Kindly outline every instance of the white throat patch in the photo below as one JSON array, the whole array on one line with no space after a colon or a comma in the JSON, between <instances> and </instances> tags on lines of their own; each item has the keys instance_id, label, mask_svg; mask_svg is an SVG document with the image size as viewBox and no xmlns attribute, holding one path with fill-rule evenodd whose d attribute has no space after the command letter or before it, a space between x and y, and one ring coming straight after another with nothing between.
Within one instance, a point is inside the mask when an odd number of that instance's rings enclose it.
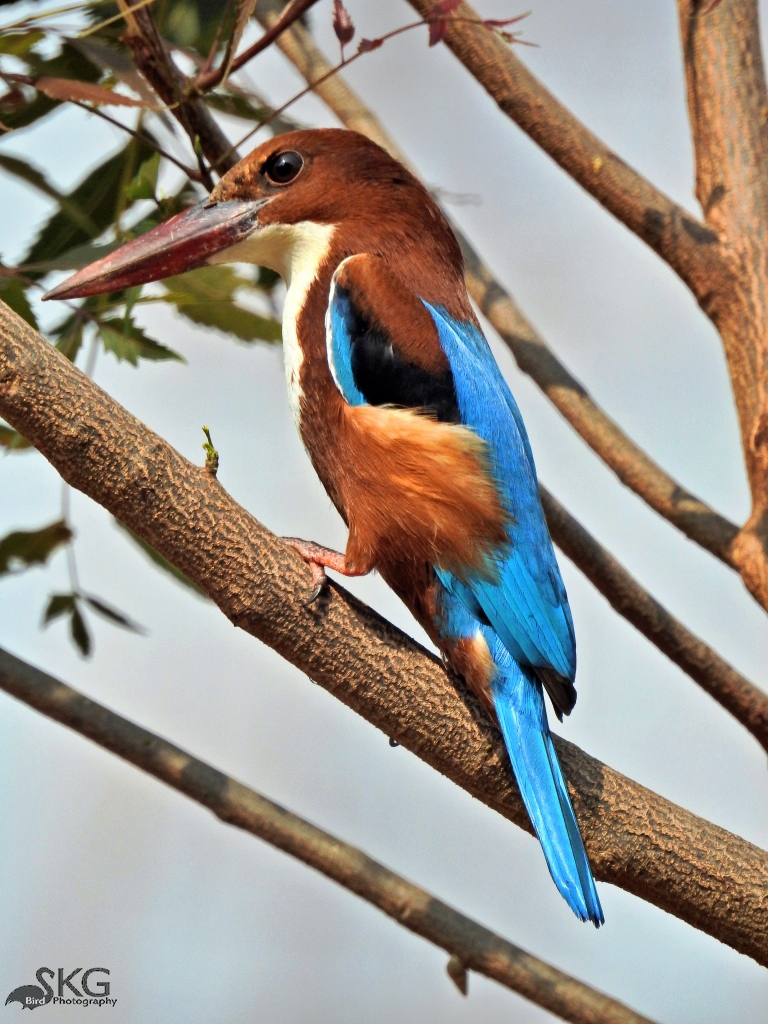
<instances>
[{"instance_id":1,"label":"white throat patch","mask_svg":"<svg viewBox=\"0 0 768 1024\"><path fill-rule=\"evenodd\" d=\"M293 224L271 224L256 230L249 238L213 256L209 263L248 262L267 267L279 273L285 282L287 289L283 313L283 348L289 400L296 424L300 431L300 404L302 393L300 383L300 370L303 358L297 334L297 321L310 287L318 275L319 270L327 255L336 226L306 221Z\"/></svg>"}]
</instances>

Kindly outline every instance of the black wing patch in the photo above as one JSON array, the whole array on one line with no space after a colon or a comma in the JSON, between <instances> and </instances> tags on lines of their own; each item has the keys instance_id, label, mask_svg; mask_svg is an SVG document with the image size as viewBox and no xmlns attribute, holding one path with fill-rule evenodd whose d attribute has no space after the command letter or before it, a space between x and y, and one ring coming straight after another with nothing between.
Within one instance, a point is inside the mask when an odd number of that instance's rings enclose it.
<instances>
[{"instance_id":1,"label":"black wing patch","mask_svg":"<svg viewBox=\"0 0 768 1024\"><path fill-rule=\"evenodd\" d=\"M342 316L349 345L349 361L355 385L367 403L374 406L389 405L424 410L442 422L460 423L460 416L453 375L449 365L439 369L428 369L409 359L396 347L391 334L384 326L365 314L355 303L350 290L337 283L334 300Z\"/></svg>"}]
</instances>

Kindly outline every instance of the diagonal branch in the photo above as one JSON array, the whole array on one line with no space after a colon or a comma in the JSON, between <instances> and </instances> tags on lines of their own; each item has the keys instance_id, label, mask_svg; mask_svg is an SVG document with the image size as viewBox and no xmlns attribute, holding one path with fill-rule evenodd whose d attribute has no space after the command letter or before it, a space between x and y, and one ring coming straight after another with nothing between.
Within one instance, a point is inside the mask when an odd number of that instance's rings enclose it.
<instances>
[{"instance_id":1,"label":"diagonal branch","mask_svg":"<svg viewBox=\"0 0 768 1024\"><path fill-rule=\"evenodd\" d=\"M614 609L634 626L753 734L764 749L768 752L768 695L735 669L712 648L692 633L641 586L634 578L542 485L540 491L548 526L553 540L606 598Z\"/></svg>"},{"instance_id":2,"label":"diagonal branch","mask_svg":"<svg viewBox=\"0 0 768 1024\"><path fill-rule=\"evenodd\" d=\"M579 184L607 210L653 249L685 282L699 301L703 301L723 275L723 260L717 233L676 204L620 158L560 103L526 67L500 36L487 28L471 6L464 1L447 21L446 44L503 111ZM434 0L408 0L423 17L428 17Z\"/></svg>"},{"instance_id":3,"label":"diagonal branch","mask_svg":"<svg viewBox=\"0 0 768 1024\"><path fill-rule=\"evenodd\" d=\"M648 1019L516 946L370 858L365 853L322 830L162 738L124 718L54 678L0 649L0 688L31 707L84 736L209 809L224 823L243 829L310 866L379 909L405 927L448 952L458 963L463 976L470 970L483 974L572 1024L651 1024Z\"/></svg>"},{"instance_id":4,"label":"diagonal branch","mask_svg":"<svg viewBox=\"0 0 768 1024\"><path fill-rule=\"evenodd\" d=\"M66 480L113 513L206 592L232 622L263 641L358 713L464 789L530 832L531 827L510 771L499 733L460 681L446 673L436 658L360 602L335 585L319 606L305 607L301 602L309 584L306 564L227 495L206 469L193 466L107 395L9 309L0 302L0 415L33 443ZM558 738L556 744L596 876L634 893L768 966L768 915L764 912L768 880L768 853L669 802Z\"/></svg>"}]
</instances>

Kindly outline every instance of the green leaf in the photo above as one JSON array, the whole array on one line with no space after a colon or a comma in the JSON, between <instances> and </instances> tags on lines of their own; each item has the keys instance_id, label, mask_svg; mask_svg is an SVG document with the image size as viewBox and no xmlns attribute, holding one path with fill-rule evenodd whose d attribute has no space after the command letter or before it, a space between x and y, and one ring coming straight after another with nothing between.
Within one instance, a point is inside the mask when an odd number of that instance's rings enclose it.
<instances>
[{"instance_id":1,"label":"green leaf","mask_svg":"<svg viewBox=\"0 0 768 1024\"><path fill-rule=\"evenodd\" d=\"M75 607L77 598L75 594L55 594L51 596L44 612L43 619L43 626L46 626L56 619L66 614L71 614L72 609Z\"/></svg>"},{"instance_id":2,"label":"green leaf","mask_svg":"<svg viewBox=\"0 0 768 1024\"><path fill-rule=\"evenodd\" d=\"M168 290L161 300L174 304L183 316L194 322L235 336L244 341L261 340L271 342L280 342L282 335L281 323L275 318L262 316L244 308L237 303L234 296L240 287L254 287L250 282L238 276L230 266L204 267L179 276L169 278L162 283Z\"/></svg>"},{"instance_id":3,"label":"green leaf","mask_svg":"<svg viewBox=\"0 0 768 1024\"><path fill-rule=\"evenodd\" d=\"M81 596L75 592L65 594L53 594L50 598L43 614L43 626L45 627L55 620L64 616L69 616L70 636L83 658L90 654L92 647L92 641L78 603Z\"/></svg>"},{"instance_id":4,"label":"green leaf","mask_svg":"<svg viewBox=\"0 0 768 1024\"><path fill-rule=\"evenodd\" d=\"M5 448L6 452L25 450L29 450L33 447L30 442L14 429L1 423L0 425L0 447Z\"/></svg>"},{"instance_id":5,"label":"green leaf","mask_svg":"<svg viewBox=\"0 0 768 1024\"><path fill-rule=\"evenodd\" d=\"M91 595L82 595L85 602L96 612L107 620L128 630L142 635L145 631L141 626L134 622L125 615L101 600Z\"/></svg>"},{"instance_id":6,"label":"green leaf","mask_svg":"<svg viewBox=\"0 0 768 1024\"><path fill-rule=\"evenodd\" d=\"M52 553L60 546L69 542L73 534L64 521L58 521L36 531L13 531L0 540L0 575L22 570L36 564L44 564Z\"/></svg>"},{"instance_id":7,"label":"green leaf","mask_svg":"<svg viewBox=\"0 0 768 1024\"><path fill-rule=\"evenodd\" d=\"M118 519L114 519L116 524L148 557L155 565L170 575L177 581L201 597L209 600L208 596L182 572L144 540Z\"/></svg>"},{"instance_id":8,"label":"green leaf","mask_svg":"<svg viewBox=\"0 0 768 1024\"><path fill-rule=\"evenodd\" d=\"M137 173L125 190L125 194L130 200L149 199L155 198L155 192L160 163L160 153L156 152L142 163Z\"/></svg>"},{"instance_id":9,"label":"green leaf","mask_svg":"<svg viewBox=\"0 0 768 1024\"><path fill-rule=\"evenodd\" d=\"M44 33L39 30L26 30L28 31L6 33L8 34L0 35L0 53L18 57L23 57L33 46L44 38Z\"/></svg>"},{"instance_id":10,"label":"green leaf","mask_svg":"<svg viewBox=\"0 0 768 1024\"><path fill-rule=\"evenodd\" d=\"M26 264L44 263L54 259L63 253L96 237L111 225L117 212L121 187L126 173L131 173L135 160L146 160L153 150L148 144L138 143L132 139L122 150L95 169L66 197L68 206L73 205L89 218L93 229L86 231L82 225L74 223L71 217L60 207L43 227L22 262Z\"/></svg>"},{"instance_id":11,"label":"green leaf","mask_svg":"<svg viewBox=\"0 0 768 1024\"><path fill-rule=\"evenodd\" d=\"M35 329L39 327L30 305L23 285L17 278L0 278L0 299Z\"/></svg>"},{"instance_id":12,"label":"green leaf","mask_svg":"<svg viewBox=\"0 0 768 1024\"><path fill-rule=\"evenodd\" d=\"M113 318L98 323L98 331L106 351L112 352L119 361L126 361L136 367L140 358L157 361L170 360L185 361L182 356L146 335L142 329L135 325L131 318Z\"/></svg>"},{"instance_id":13,"label":"green leaf","mask_svg":"<svg viewBox=\"0 0 768 1024\"><path fill-rule=\"evenodd\" d=\"M73 641L83 657L88 657L92 648L92 641L83 617L76 602L72 609L70 621L70 634Z\"/></svg>"}]
</instances>

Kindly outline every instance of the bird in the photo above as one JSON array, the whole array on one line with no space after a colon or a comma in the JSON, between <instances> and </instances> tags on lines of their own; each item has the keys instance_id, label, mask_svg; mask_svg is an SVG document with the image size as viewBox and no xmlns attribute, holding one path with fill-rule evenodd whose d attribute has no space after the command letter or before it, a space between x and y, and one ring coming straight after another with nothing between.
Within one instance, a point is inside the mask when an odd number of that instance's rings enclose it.
<instances>
[{"instance_id":1,"label":"bird","mask_svg":"<svg viewBox=\"0 0 768 1024\"><path fill-rule=\"evenodd\" d=\"M361 134L343 129L310 129L279 134L259 146L222 176L207 199L130 241L53 289L45 298L67 299L131 287L205 265L245 261L275 270L284 280L283 345L289 401L299 433L316 473L349 530L344 553L299 538L286 538L312 569L315 600L326 583L326 568L351 577L377 570L408 607L445 659L499 724L517 784L555 885L578 918L600 927L604 917L588 857L550 733L544 693L560 720L575 707L576 646L572 615L540 501L533 454L520 411L485 338L466 292L462 251L447 220L425 186L391 155Z\"/></svg>"}]
</instances>

